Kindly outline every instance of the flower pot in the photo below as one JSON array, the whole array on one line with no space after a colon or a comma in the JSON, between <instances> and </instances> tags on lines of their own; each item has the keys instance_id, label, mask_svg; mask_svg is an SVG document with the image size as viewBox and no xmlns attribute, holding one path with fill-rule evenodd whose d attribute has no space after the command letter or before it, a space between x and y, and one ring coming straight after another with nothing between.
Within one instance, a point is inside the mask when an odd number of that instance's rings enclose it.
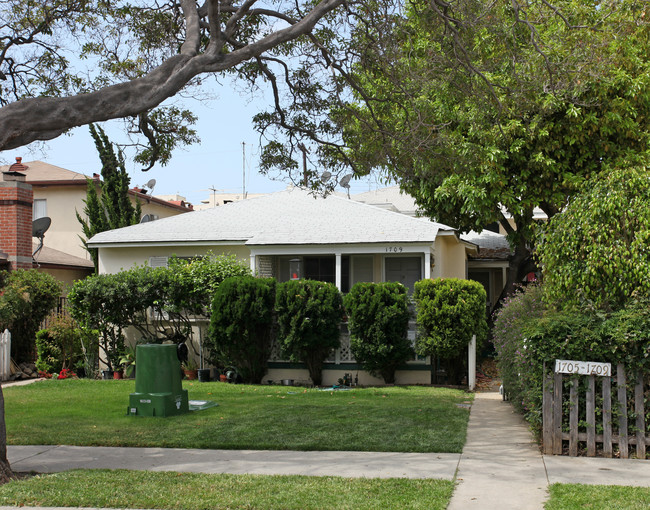
<instances>
[{"instance_id":1,"label":"flower pot","mask_svg":"<svg viewBox=\"0 0 650 510\"><path fill-rule=\"evenodd\" d=\"M196 372L198 373L198 378L199 382L209 382L210 380L210 369L200 369Z\"/></svg>"},{"instance_id":2,"label":"flower pot","mask_svg":"<svg viewBox=\"0 0 650 510\"><path fill-rule=\"evenodd\" d=\"M197 370L184 370L185 377L189 380L193 380L197 379L198 373L197 375Z\"/></svg>"},{"instance_id":3,"label":"flower pot","mask_svg":"<svg viewBox=\"0 0 650 510\"><path fill-rule=\"evenodd\" d=\"M223 374L222 373L219 377L220 381L223 382L227 382L227 375Z\"/></svg>"},{"instance_id":4,"label":"flower pot","mask_svg":"<svg viewBox=\"0 0 650 510\"><path fill-rule=\"evenodd\" d=\"M102 378L105 380L113 379L114 377L114 372L111 370L106 370L102 371Z\"/></svg>"},{"instance_id":5,"label":"flower pot","mask_svg":"<svg viewBox=\"0 0 650 510\"><path fill-rule=\"evenodd\" d=\"M114 371L113 376L114 379L116 380L120 380L123 378L123 374L122 371Z\"/></svg>"}]
</instances>

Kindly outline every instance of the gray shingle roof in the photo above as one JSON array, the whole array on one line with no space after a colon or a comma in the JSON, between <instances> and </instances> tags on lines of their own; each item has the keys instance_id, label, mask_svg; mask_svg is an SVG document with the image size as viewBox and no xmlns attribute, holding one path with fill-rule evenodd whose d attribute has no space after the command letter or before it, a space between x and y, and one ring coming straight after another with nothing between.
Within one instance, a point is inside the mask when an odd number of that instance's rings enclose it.
<instances>
[{"instance_id":1,"label":"gray shingle roof","mask_svg":"<svg viewBox=\"0 0 650 510\"><path fill-rule=\"evenodd\" d=\"M88 243L95 247L111 244L177 242L244 242L249 245L382 243L391 242L434 242L439 230L455 230L450 227L424 219L414 218L336 196L318 197L304 190L295 188L249 199L206 210L198 211L97 234Z\"/></svg>"}]
</instances>

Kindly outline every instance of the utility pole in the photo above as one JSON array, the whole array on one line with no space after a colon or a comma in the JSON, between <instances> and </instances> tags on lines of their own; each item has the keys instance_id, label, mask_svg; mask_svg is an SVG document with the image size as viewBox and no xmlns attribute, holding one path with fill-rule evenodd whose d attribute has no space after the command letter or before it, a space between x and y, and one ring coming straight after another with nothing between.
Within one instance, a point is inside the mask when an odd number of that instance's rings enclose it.
<instances>
[{"instance_id":1,"label":"utility pole","mask_svg":"<svg viewBox=\"0 0 650 510\"><path fill-rule=\"evenodd\" d=\"M307 162L307 157L308 149L302 143L298 143L298 148L302 151L303 157L303 185L306 189L308 187L308 183Z\"/></svg>"}]
</instances>

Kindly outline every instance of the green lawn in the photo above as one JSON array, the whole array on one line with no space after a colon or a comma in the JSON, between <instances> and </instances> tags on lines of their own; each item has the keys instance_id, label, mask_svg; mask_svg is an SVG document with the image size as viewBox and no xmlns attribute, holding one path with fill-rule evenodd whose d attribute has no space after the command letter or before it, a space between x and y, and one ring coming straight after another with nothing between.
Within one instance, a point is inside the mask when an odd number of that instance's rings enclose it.
<instances>
[{"instance_id":1,"label":"green lawn","mask_svg":"<svg viewBox=\"0 0 650 510\"><path fill-rule=\"evenodd\" d=\"M550 488L550 497L545 506L545 510L572 510L579 509L602 510L645 510L650 508L650 488L646 488L622 486L597 486L573 484L553 484Z\"/></svg>"},{"instance_id":2,"label":"green lawn","mask_svg":"<svg viewBox=\"0 0 650 510\"><path fill-rule=\"evenodd\" d=\"M169 447L219 449L268 449L439 452L460 453L464 444L469 410L459 404L470 402L473 396L458 390L415 386L353 389L348 391L334 391L276 386L255 386L215 383L183 382L191 399L218 401L218 407L169 418L130 417L126 415L129 395L134 389L134 381L49 380L25 386L4 388L8 444L47 444Z\"/></svg>"},{"instance_id":3,"label":"green lawn","mask_svg":"<svg viewBox=\"0 0 650 510\"><path fill-rule=\"evenodd\" d=\"M78 470L41 476L0 486L0 505L38 506L180 509L287 509L369 509L412 509L441 510L447 508L453 489L453 482L436 480L340 478L335 477L225 475L214 475L187 473L144 472L121 470L112 471L102 470Z\"/></svg>"}]
</instances>

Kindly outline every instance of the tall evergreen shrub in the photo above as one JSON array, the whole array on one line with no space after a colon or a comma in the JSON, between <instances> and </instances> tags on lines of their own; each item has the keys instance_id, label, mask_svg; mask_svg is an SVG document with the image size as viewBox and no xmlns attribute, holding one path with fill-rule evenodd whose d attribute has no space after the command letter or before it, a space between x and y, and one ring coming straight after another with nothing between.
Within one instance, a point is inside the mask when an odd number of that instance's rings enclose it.
<instances>
[{"instance_id":1,"label":"tall evergreen shrub","mask_svg":"<svg viewBox=\"0 0 650 510\"><path fill-rule=\"evenodd\" d=\"M256 278L249 276L227 278L219 286L214 296L212 307L212 314L207 344L212 353L211 357L223 366L234 365L245 383L259 384L267 371L267 363L271 349L271 338L276 289L276 281L272 278Z\"/></svg>"},{"instance_id":2,"label":"tall evergreen shrub","mask_svg":"<svg viewBox=\"0 0 650 510\"><path fill-rule=\"evenodd\" d=\"M366 371L375 376L381 376L387 384L395 383L395 372L400 365L413 357L413 348L407 336L410 313L408 307L408 297L406 288L401 283L385 282L383 283L356 283L344 298L344 303L348 318L348 325L350 333L351 350L357 362L361 364Z\"/></svg>"},{"instance_id":3,"label":"tall evergreen shrub","mask_svg":"<svg viewBox=\"0 0 650 510\"><path fill-rule=\"evenodd\" d=\"M463 361L460 357L475 334L478 346L486 339L488 330L486 316L486 293L482 285L475 281L451 278L450 279L421 280L415 284L414 298L416 303L417 323L419 332L416 344L416 352L421 355L427 355L447 360L446 367L452 382L460 382L460 371Z\"/></svg>"},{"instance_id":4,"label":"tall evergreen shrub","mask_svg":"<svg viewBox=\"0 0 650 510\"><path fill-rule=\"evenodd\" d=\"M284 355L292 361L304 362L307 367L312 381L316 386L322 383L322 370L325 360L332 351L340 346L340 324L343 315L342 296L334 284L310 280L296 280L284 282L278 285L276 303L278 326L278 339Z\"/></svg>"}]
</instances>

